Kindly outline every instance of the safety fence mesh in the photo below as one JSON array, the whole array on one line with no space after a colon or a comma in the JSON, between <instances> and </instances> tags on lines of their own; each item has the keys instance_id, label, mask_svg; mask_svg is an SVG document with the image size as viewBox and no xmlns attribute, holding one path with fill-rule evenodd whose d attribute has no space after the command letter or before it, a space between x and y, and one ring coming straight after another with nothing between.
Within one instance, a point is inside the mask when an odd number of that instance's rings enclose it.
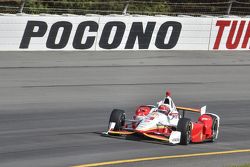
<instances>
[{"instance_id":1,"label":"safety fence mesh","mask_svg":"<svg viewBox=\"0 0 250 167\"><path fill-rule=\"evenodd\" d=\"M94 14L106 15L111 14L128 14L151 15L189 15L193 16L208 15L216 16L223 15L236 15L243 16L250 15L250 0L183 0L126 0L108 0L104 1L100 0L0 0L0 13L9 13L14 14L20 12L30 14L39 14L43 13L52 14L75 14L79 15Z\"/></svg>"}]
</instances>

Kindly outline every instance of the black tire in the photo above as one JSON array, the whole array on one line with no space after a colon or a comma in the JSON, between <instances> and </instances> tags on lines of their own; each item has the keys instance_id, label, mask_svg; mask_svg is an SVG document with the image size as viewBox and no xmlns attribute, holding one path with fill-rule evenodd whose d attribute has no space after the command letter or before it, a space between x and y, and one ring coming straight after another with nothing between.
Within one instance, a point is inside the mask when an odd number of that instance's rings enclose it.
<instances>
[{"instance_id":1,"label":"black tire","mask_svg":"<svg viewBox=\"0 0 250 167\"><path fill-rule=\"evenodd\" d=\"M125 112L123 110L115 109L114 109L111 114L110 116L109 123L111 122L115 122L116 124L114 128L115 131L122 130L122 129L125 124Z\"/></svg>"},{"instance_id":2,"label":"black tire","mask_svg":"<svg viewBox=\"0 0 250 167\"><path fill-rule=\"evenodd\" d=\"M191 134L192 124L190 119L186 118L183 118L179 119L179 121L177 127L177 131L180 131L181 132L181 136L180 143L182 145L188 145L191 141Z\"/></svg>"},{"instance_id":3,"label":"black tire","mask_svg":"<svg viewBox=\"0 0 250 167\"><path fill-rule=\"evenodd\" d=\"M208 115L212 117L212 130L213 134L211 140L209 141L214 142L217 140L217 136L219 131L218 130L218 126L219 122L217 117L213 115L210 114Z\"/></svg>"}]
</instances>

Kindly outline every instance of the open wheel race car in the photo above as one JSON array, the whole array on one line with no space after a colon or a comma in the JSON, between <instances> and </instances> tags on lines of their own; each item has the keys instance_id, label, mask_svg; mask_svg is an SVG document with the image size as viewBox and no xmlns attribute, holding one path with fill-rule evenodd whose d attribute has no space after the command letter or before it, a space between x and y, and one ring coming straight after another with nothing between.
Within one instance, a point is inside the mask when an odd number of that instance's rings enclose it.
<instances>
[{"instance_id":1,"label":"open wheel race car","mask_svg":"<svg viewBox=\"0 0 250 167\"><path fill-rule=\"evenodd\" d=\"M125 111L118 109L114 109L111 114L109 121L109 128L107 132L103 132L103 135L138 135L143 136L162 141L168 142L172 144L178 144L186 145L190 143L198 143L206 141L214 142L218 136L220 119L218 115L211 113L206 113L206 105L200 109L196 109L176 106L175 105L168 90L166 96L163 100L157 103L157 106L151 105L140 106L136 111L132 119L126 119ZM201 115L196 122L192 122L190 119L185 117L185 111L200 113Z\"/></svg>"}]
</instances>

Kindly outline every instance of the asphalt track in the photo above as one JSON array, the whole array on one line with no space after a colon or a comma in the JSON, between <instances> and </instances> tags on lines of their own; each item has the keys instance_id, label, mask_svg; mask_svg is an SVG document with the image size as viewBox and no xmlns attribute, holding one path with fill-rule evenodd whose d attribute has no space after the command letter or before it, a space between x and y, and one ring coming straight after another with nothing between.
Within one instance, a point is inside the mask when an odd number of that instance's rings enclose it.
<instances>
[{"instance_id":1,"label":"asphalt track","mask_svg":"<svg viewBox=\"0 0 250 167\"><path fill-rule=\"evenodd\" d=\"M122 163L106 166L144 166L148 167L155 166L174 166L178 167L205 166L217 166L222 167L232 164L238 164L250 162L250 152L224 154L220 152L235 150L250 149L250 56L249 51L243 52L216 52L186 51L146 52L140 52L0 52L0 167L69 167L92 163L120 160L128 160L136 158L145 158L177 155L177 157L157 160ZM101 137L99 132L106 131L109 114L113 108L120 108L126 110L128 117L132 115L134 109L140 104L153 104L162 98L167 88L171 89L173 97L176 103L182 106L193 107L199 107L206 105L209 112L214 112L221 116L221 129L219 139L216 143L194 144L187 146L173 146L149 140ZM185 156L195 154L199 155L185 158Z\"/></svg>"}]
</instances>

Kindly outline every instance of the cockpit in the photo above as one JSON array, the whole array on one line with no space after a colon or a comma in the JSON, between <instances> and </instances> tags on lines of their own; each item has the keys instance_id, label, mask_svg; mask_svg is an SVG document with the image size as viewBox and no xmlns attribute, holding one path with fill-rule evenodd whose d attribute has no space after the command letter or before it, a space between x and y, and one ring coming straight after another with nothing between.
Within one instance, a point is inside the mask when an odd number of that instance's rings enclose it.
<instances>
[{"instance_id":1,"label":"cockpit","mask_svg":"<svg viewBox=\"0 0 250 167\"><path fill-rule=\"evenodd\" d=\"M157 110L157 112L162 113L168 115L170 111L170 109L168 105L164 104L165 105L160 105Z\"/></svg>"}]
</instances>

